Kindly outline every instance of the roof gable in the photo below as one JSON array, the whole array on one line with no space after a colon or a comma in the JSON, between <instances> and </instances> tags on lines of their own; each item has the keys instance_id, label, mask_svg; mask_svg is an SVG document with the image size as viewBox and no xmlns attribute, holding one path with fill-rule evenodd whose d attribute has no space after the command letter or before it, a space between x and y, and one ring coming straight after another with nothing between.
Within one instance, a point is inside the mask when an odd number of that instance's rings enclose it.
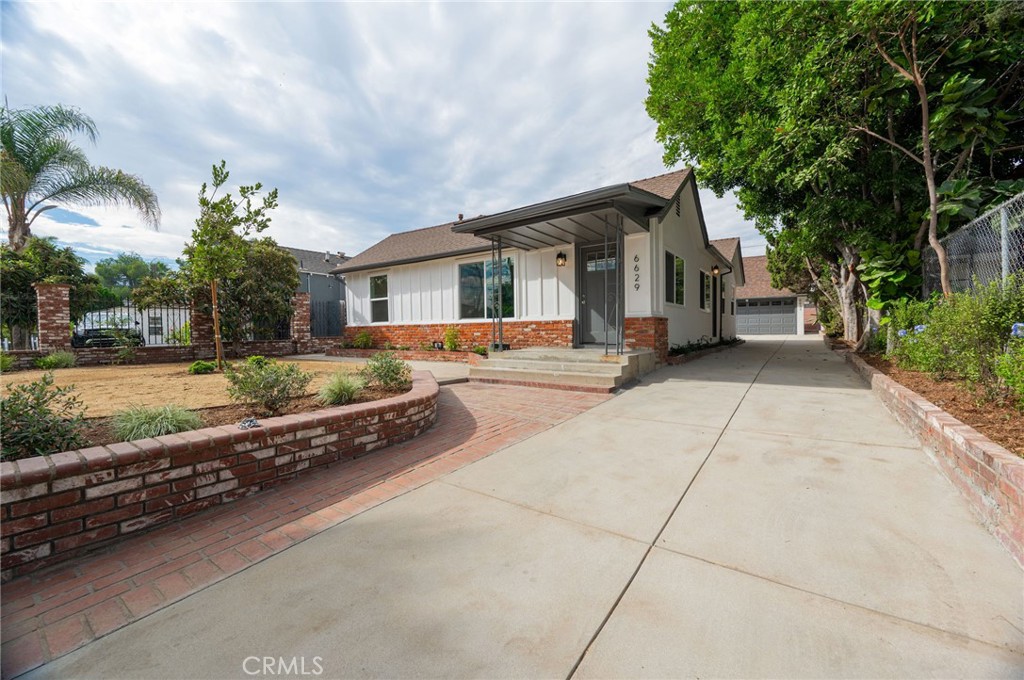
<instances>
[{"instance_id":1,"label":"roof gable","mask_svg":"<svg viewBox=\"0 0 1024 680\"><path fill-rule=\"evenodd\" d=\"M776 289L771 286L771 277L767 267L767 256L749 256L743 258L743 265L745 276L745 285L736 289L736 298L790 297L798 294L788 289Z\"/></svg>"}]
</instances>

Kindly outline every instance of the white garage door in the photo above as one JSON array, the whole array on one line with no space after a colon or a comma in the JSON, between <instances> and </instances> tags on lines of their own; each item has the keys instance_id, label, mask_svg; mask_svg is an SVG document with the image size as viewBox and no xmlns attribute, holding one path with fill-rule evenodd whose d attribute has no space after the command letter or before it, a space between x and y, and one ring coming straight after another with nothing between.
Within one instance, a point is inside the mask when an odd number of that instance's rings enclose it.
<instances>
[{"instance_id":1,"label":"white garage door","mask_svg":"<svg viewBox=\"0 0 1024 680\"><path fill-rule=\"evenodd\" d=\"M756 299L738 300L736 312L737 330L737 335L773 335L796 334L796 298L786 298L784 299Z\"/></svg>"}]
</instances>

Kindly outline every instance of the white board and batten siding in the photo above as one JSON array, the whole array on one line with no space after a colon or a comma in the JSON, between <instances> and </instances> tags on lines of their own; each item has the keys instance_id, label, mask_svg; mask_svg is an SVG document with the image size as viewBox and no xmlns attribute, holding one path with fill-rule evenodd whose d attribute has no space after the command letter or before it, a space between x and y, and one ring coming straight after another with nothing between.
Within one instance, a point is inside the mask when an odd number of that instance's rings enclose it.
<instances>
[{"instance_id":1,"label":"white board and batten siding","mask_svg":"<svg viewBox=\"0 0 1024 680\"><path fill-rule=\"evenodd\" d=\"M460 264L490 260L489 252L474 255L451 257L420 263L394 266L346 274L346 294L349 325L371 325L369 286L370 276L388 275L389 319L386 324L454 323L471 319L459 319L459 292L458 269ZM514 283L516 292L514 319L523 321L573 319L575 315L575 292L574 259L571 246L531 251L506 250L504 255L513 259ZM559 250L569 256L566 266L558 267L554 261Z\"/></svg>"}]
</instances>

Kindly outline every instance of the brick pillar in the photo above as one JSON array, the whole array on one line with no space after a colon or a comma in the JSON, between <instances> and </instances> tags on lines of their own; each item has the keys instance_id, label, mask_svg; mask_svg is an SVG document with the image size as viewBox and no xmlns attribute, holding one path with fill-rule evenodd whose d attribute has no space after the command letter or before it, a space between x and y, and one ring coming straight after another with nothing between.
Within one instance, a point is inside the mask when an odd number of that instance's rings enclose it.
<instances>
[{"instance_id":1,"label":"brick pillar","mask_svg":"<svg viewBox=\"0 0 1024 680\"><path fill-rule=\"evenodd\" d=\"M668 334L668 319L664 317L626 317L625 322L625 344L632 349L650 349L655 350L658 362L664 364L667 360L669 347Z\"/></svg>"},{"instance_id":2,"label":"brick pillar","mask_svg":"<svg viewBox=\"0 0 1024 680\"><path fill-rule=\"evenodd\" d=\"M32 285L36 292L38 316L38 331L39 349L46 352L69 348L71 331L70 300L70 284L36 283Z\"/></svg>"},{"instance_id":3,"label":"brick pillar","mask_svg":"<svg viewBox=\"0 0 1024 680\"><path fill-rule=\"evenodd\" d=\"M293 311L290 330L292 340L295 344L295 351L300 354L309 352L311 344L311 325L310 294L306 292L299 292L294 295L291 301Z\"/></svg>"},{"instance_id":4,"label":"brick pillar","mask_svg":"<svg viewBox=\"0 0 1024 680\"><path fill-rule=\"evenodd\" d=\"M191 341L193 349L193 356L198 359L204 359L216 356L216 350L214 341L213 322L212 315L202 312L193 300L191 307L190 323L191 327Z\"/></svg>"}]
</instances>

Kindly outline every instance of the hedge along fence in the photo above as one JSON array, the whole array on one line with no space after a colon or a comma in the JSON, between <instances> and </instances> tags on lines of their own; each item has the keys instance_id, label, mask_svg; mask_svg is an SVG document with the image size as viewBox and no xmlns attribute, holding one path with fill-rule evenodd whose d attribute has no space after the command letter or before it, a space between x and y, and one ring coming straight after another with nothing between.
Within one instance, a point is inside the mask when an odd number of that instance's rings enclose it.
<instances>
[{"instance_id":1,"label":"hedge along fence","mask_svg":"<svg viewBox=\"0 0 1024 680\"><path fill-rule=\"evenodd\" d=\"M952 416L913 391L901 385L865 362L853 352L837 350L871 388L897 420L914 434L945 475L968 501L972 509L991 533L1004 545L1019 564L1024 568L1024 460Z\"/></svg>"},{"instance_id":2,"label":"hedge along fence","mask_svg":"<svg viewBox=\"0 0 1024 680\"><path fill-rule=\"evenodd\" d=\"M356 458L375 450L413 438L430 428L435 421L438 386L430 372L414 372L411 392L383 400L261 420L261 427L246 430L225 426L0 463L0 565L2 581L66 559L102 544L279 485L306 470Z\"/></svg>"}]
</instances>

